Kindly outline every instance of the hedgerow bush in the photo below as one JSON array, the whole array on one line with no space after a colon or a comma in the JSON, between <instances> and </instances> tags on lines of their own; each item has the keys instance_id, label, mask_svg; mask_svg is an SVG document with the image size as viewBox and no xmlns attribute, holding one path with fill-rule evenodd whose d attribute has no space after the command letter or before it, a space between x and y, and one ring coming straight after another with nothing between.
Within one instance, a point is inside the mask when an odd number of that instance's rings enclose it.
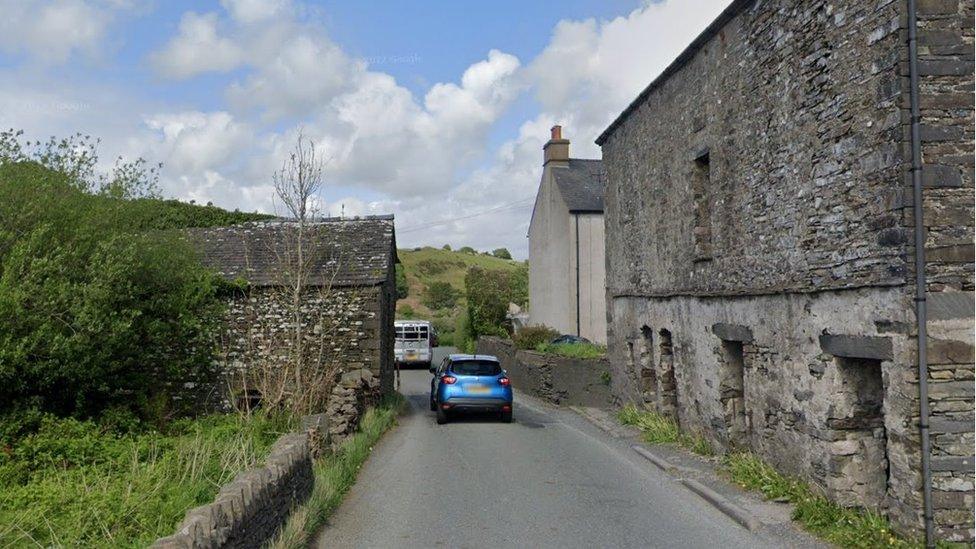
<instances>
[{"instance_id":1,"label":"hedgerow bush","mask_svg":"<svg viewBox=\"0 0 976 549\"><path fill-rule=\"evenodd\" d=\"M199 264L191 247L169 228L194 224L188 210L152 198L154 171L124 164L111 176L93 178L94 151L84 149L86 141L55 142L29 150L16 147L11 132L0 134L0 304L0 414L34 407L61 416L93 417L110 408L121 407L137 411L142 417L170 415L165 380L202 380L210 375L215 336L221 314L218 279ZM217 218L208 211L206 223L236 218Z\"/></svg>"},{"instance_id":2,"label":"hedgerow bush","mask_svg":"<svg viewBox=\"0 0 976 549\"><path fill-rule=\"evenodd\" d=\"M534 350L538 346L547 344L560 335L558 331L547 326L541 325L536 326L527 326L521 329L514 335L513 340L517 349L530 350Z\"/></svg>"}]
</instances>

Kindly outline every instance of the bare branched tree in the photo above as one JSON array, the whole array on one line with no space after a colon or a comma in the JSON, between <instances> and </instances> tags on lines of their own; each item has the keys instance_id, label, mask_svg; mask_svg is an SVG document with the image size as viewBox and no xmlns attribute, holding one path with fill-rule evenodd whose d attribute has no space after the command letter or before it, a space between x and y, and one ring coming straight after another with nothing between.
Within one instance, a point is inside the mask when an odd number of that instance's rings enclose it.
<instances>
[{"instance_id":1,"label":"bare branched tree","mask_svg":"<svg viewBox=\"0 0 976 549\"><path fill-rule=\"evenodd\" d=\"M292 346L295 383L300 386L305 363L305 351L301 304L312 266L313 255L309 253L308 224L317 214L316 197L322 186L325 163L316 150L315 143L300 131L295 147L283 164L280 170L274 173L273 180L277 200L282 203L295 224L292 228L293 238L289 238L286 231L287 247L283 273L290 297L294 325Z\"/></svg>"}]
</instances>

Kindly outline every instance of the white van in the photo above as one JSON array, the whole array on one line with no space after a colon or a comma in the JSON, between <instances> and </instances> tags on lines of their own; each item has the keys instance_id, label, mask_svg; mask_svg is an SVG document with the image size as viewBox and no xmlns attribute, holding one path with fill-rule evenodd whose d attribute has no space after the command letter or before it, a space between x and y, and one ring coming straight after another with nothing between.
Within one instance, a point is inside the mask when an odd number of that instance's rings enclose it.
<instances>
[{"instance_id":1,"label":"white van","mask_svg":"<svg viewBox=\"0 0 976 549\"><path fill-rule=\"evenodd\" d=\"M437 346L436 334L430 322L421 320L399 320L394 322L395 328L395 360L398 366L419 366L429 369L433 356L433 348Z\"/></svg>"}]
</instances>

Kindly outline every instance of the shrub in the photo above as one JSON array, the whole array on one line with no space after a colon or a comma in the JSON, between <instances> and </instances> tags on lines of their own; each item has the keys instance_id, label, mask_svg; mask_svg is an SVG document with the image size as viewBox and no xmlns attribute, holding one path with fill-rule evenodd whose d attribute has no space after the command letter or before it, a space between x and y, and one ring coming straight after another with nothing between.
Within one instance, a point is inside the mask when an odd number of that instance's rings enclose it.
<instances>
[{"instance_id":1,"label":"shrub","mask_svg":"<svg viewBox=\"0 0 976 549\"><path fill-rule=\"evenodd\" d=\"M492 251L491 253L494 257L502 259L511 260L512 256L509 251L505 248L499 248Z\"/></svg>"},{"instance_id":2,"label":"shrub","mask_svg":"<svg viewBox=\"0 0 976 549\"><path fill-rule=\"evenodd\" d=\"M170 231L146 231L148 207L105 195L91 195L87 183L75 181L72 169L60 173L34 161L5 162L0 157L0 218L5 221L0 233L0 412L30 405L61 415L93 416L112 406L130 407L148 415L154 403L165 402L166 380L201 381L212 375L212 345L222 311L217 279L200 265L188 244ZM111 191L126 196L132 193L121 188L117 176Z\"/></svg>"},{"instance_id":3,"label":"shrub","mask_svg":"<svg viewBox=\"0 0 976 549\"><path fill-rule=\"evenodd\" d=\"M403 299L409 296L409 287L404 268L402 264L396 264L395 269L395 277L396 295L397 299Z\"/></svg>"},{"instance_id":4,"label":"shrub","mask_svg":"<svg viewBox=\"0 0 976 549\"><path fill-rule=\"evenodd\" d=\"M464 246L458 250L458 252L471 255L476 255L477 251L473 249L474 248L468 246Z\"/></svg>"},{"instance_id":5,"label":"shrub","mask_svg":"<svg viewBox=\"0 0 976 549\"><path fill-rule=\"evenodd\" d=\"M402 304L397 307L396 311L398 317L405 319L409 319L414 318L416 313L412 306L408 304Z\"/></svg>"},{"instance_id":6,"label":"shrub","mask_svg":"<svg viewBox=\"0 0 976 549\"><path fill-rule=\"evenodd\" d=\"M442 248L442 250L447 251L451 251L452 249L450 245L449 244L445 244Z\"/></svg>"},{"instance_id":7,"label":"shrub","mask_svg":"<svg viewBox=\"0 0 976 549\"><path fill-rule=\"evenodd\" d=\"M560 334L559 332L547 326L540 325L538 326L527 326L521 329L514 335L513 340L517 349L530 350L535 349L541 345L547 344Z\"/></svg>"},{"instance_id":8,"label":"shrub","mask_svg":"<svg viewBox=\"0 0 976 549\"><path fill-rule=\"evenodd\" d=\"M430 282L426 289L423 304L432 310L449 309L454 307L460 295L460 291L454 288L450 283L442 281Z\"/></svg>"},{"instance_id":9,"label":"shrub","mask_svg":"<svg viewBox=\"0 0 976 549\"><path fill-rule=\"evenodd\" d=\"M541 343L534 348L540 352L562 356L587 359L592 358L600 358L606 355L606 347L600 345L589 343L582 342L578 343L563 343L559 344Z\"/></svg>"}]
</instances>

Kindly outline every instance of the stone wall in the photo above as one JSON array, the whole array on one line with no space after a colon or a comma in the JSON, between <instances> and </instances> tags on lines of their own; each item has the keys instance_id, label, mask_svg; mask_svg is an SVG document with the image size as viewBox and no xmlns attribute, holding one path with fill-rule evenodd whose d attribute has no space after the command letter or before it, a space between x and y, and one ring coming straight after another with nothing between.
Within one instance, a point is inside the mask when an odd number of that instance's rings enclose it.
<instances>
[{"instance_id":1,"label":"stone wall","mask_svg":"<svg viewBox=\"0 0 976 549\"><path fill-rule=\"evenodd\" d=\"M336 378L346 371L368 368L392 390L392 367L388 355L392 355L392 343L385 323L392 324L392 313L389 309L384 286L340 287L324 290L310 288L301 306L306 362L335 372ZM288 298L280 287L253 287L229 301L224 330L220 343L221 365L230 376L235 399L243 391L245 375L251 375L256 369L272 368L289 362L294 333Z\"/></svg>"},{"instance_id":2,"label":"stone wall","mask_svg":"<svg viewBox=\"0 0 976 549\"><path fill-rule=\"evenodd\" d=\"M380 381L369 369L358 369L345 373L333 391L327 412L304 417L300 431L283 435L276 441L263 465L238 474L231 483L223 485L212 503L189 510L174 534L157 540L152 546L157 549L213 548L259 548L271 540L286 521L294 507L308 499L314 486L313 462L318 456L327 451L336 451L357 429L366 408L377 403L380 395Z\"/></svg>"},{"instance_id":3,"label":"stone wall","mask_svg":"<svg viewBox=\"0 0 976 549\"><path fill-rule=\"evenodd\" d=\"M921 527L921 489L913 275L913 226L911 197L905 2L739 0L601 138L608 179L606 199L609 347L615 401L642 401L676 417L684 428L702 433L719 447L752 449L782 469L818 483L836 502L879 509L903 530ZM935 519L940 538L973 540L973 3L962 0L919 0L927 264Z\"/></svg>"},{"instance_id":4,"label":"stone wall","mask_svg":"<svg viewBox=\"0 0 976 549\"><path fill-rule=\"evenodd\" d=\"M479 338L476 353L497 356L512 382L512 386L517 390L559 405L575 405L593 407L608 407L610 402L610 392L607 377L610 368L606 359L578 359L540 353L534 351L516 350L511 341L489 336Z\"/></svg>"},{"instance_id":5,"label":"stone wall","mask_svg":"<svg viewBox=\"0 0 976 549\"><path fill-rule=\"evenodd\" d=\"M274 445L264 465L238 474L233 481L221 488L214 502L188 511L184 520L173 535L158 540L151 546L158 549L210 548L258 548L273 537L295 506L308 498L314 485L313 461L307 433L293 433L282 436Z\"/></svg>"}]
</instances>

